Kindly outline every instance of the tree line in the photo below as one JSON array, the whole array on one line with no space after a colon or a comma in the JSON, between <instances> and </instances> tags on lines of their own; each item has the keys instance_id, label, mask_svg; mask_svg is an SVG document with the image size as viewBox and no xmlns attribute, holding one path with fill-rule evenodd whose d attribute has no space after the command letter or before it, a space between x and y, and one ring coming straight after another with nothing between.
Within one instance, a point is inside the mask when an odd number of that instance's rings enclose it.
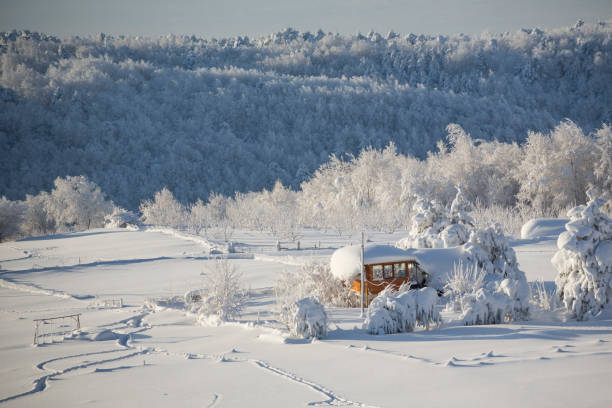
<instances>
[{"instance_id":1,"label":"tree line","mask_svg":"<svg viewBox=\"0 0 612 408\"><path fill-rule=\"evenodd\" d=\"M531 132L523 145L473 139L460 125L448 124L446 138L423 159L399 153L393 143L382 149L366 148L357 155L343 158L333 155L295 190L278 180L271 189L228 195L214 193L185 205L166 187L140 203L138 215L119 207L107 199L98 186L84 176L57 178L51 191L28 196L22 201L0 200L0 235L5 238L100 227L117 219L185 230L230 242L234 229L245 229L268 233L280 240L296 241L306 226L345 235L364 229L387 231L416 229L414 215L425 212L451 211L459 189L463 201L471 203L469 216L482 227L497 222L507 235L518 235L521 226L530 218L564 216L567 209L587 202L586 191L590 189L608 201L602 208L612 213L612 127L605 125L592 133L585 134L578 124L565 120L548 133Z\"/></svg>"}]
</instances>

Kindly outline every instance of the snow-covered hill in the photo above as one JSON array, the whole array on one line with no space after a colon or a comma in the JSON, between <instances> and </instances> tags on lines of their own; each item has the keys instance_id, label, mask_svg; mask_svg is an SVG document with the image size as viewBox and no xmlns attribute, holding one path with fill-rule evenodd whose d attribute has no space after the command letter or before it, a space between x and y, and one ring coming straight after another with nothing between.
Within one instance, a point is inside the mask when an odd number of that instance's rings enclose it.
<instances>
[{"instance_id":1,"label":"snow-covered hill","mask_svg":"<svg viewBox=\"0 0 612 408\"><path fill-rule=\"evenodd\" d=\"M182 295L186 290L200 287L212 260L208 246L160 231L97 230L0 244L0 402L7 406L70 406L86 404L104 407L128 406L249 406L253 407L327 405L394 407L409 404L432 407L465 406L528 407L559 406L608 406L612 400L606 381L612 373L612 319L603 317L589 322L560 321L554 315L507 325L465 327L446 324L436 330L373 337L362 330L358 309L327 308L331 322L329 337L312 343L288 338L286 330L277 321L277 310L272 289L281 271L311 259L328 260L334 248L351 242L310 230L302 237L301 250L290 247L276 253L273 240L263 235L243 231L235 233L236 247L243 254L233 254L230 260L242 273L249 291L248 304L239 321L216 326L198 324L195 317L167 302L164 308L149 300ZM541 276L550 281L553 272L549 262L552 238L515 241L519 263L531 281ZM33 319L81 312L82 334L60 341L59 336L47 336L46 343L33 348ZM399 236L371 233L372 243L395 242ZM123 299L123 308L108 308L112 299Z\"/></svg>"},{"instance_id":2,"label":"snow-covered hill","mask_svg":"<svg viewBox=\"0 0 612 408\"><path fill-rule=\"evenodd\" d=\"M587 133L612 120L608 107L612 104L611 24L604 23L551 30L525 29L515 33L447 36L377 34L345 36L323 32L311 33L288 29L265 38L206 39L172 35L156 39L105 36L61 39L30 32L0 33L0 179L0 194L14 200L49 189L55 177L84 174L99 185L117 204L132 209L165 185L184 203L207 197L211 191L227 194L270 188L277 179L295 188L333 154L357 154L366 147L382 148L392 141L401 153L423 158L446 136L445 128L450 122L459 124L476 140L525 141L529 130L547 132L568 117Z\"/></svg>"}]
</instances>

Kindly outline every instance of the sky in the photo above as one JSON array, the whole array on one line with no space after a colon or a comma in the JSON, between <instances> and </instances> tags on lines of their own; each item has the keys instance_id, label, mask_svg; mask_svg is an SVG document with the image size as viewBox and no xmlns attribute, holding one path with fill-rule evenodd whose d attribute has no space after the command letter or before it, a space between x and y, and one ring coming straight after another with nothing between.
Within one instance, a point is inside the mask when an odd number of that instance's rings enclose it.
<instances>
[{"instance_id":1,"label":"sky","mask_svg":"<svg viewBox=\"0 0 612 408\"><path fill-rule=\"evenodd\" d=\"M346 34L366 33L373 30L384 34L392 30L400 34L414 33L423 34L474 34L485 31L496 33L536 27L551 28L573 25L579 18L588 23L612 19L612 0L220 0L0 0L0 32L15 29L28 29L61 37L104 33L155 37L172 33L221 38L242 35L256 37L269 34L290 27L303 31L315 31L320 28L327 32Z\"/></svg>"}]
</instances>

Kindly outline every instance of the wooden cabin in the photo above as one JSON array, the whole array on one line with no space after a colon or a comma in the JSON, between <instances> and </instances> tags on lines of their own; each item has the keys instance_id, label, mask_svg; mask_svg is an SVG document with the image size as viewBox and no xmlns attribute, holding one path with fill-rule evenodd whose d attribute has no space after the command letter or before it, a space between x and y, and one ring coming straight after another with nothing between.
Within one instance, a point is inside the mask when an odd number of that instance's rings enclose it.
<instances>
[{"instance_id":1,"label":"wooden cabin","mask_svg":"<svg viewBox=\"0 0 612 408\"><path fill-rule=\"evenodd\" d=\"M413 259L405 259L407 260L380 263L364 264L365 270L364 290L367 304L379 293L387 287L392 286L396 291L403 284L408 285L412 288L421 288L426 286L428 274L422 270L418 262ZM353 280L350 289L360 293L361 289L361 279L360 276Z\"/></svg>"},{"instance_id":2,"label":"wooden cabin","mask_svg":"<svg viewBox=\"0 0 612 408\"><path fill-rule=\"evenodd\" d=\"M379 293L390 285L396 289L404 283L412 288L420 288L428 285L429 275L422 267L418 259L414 256L410 256L409 252L392 246L384 245L365 246L364 253L364 267L365 271L364 290L367 305ZM352 290L361 293L361 249L358 245L338 249L332 256L330 264L333 275L349 284Z\"/></svg>"}]
</instances>

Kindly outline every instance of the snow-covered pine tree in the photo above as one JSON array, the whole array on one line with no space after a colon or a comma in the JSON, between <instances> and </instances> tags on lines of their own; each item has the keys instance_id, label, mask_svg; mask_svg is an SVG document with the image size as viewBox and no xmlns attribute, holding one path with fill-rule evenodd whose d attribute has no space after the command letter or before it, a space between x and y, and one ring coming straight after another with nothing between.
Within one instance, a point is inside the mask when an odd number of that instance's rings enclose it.
<instances>
[{"instance_id":1,"label":"snow-covered pine tree","mask_svg":"<svg viewBox=\"0 0 612 408\"><path fill-rule=\"evenodd\" d=\"M451 204L450 213L436 200L428 201L421 198L417 199L413 207L414 213L409 237L398 241L397 246L401 248L443 248L459 246L467 242L475 221L467 214L473 208L463 193L462 189L458 185L456 195Z\"/></svg>"},{"instance_id":2,"label":"snow-covered pine tree","mask_svg":"<svg viewBox=\"0 0 612 408\"><path fill-rule=\"evenodd\" d=\"M552 258L552 262L558 271L558 275L555 280L559 299L572 316L580 320L587 319L598 314L601 310L609 306L612 300L612 220L601 211L605 200L594 196L594 190L590 189L587 193L590 199L586 205L577 206L568 212L569 221L566 225L566 231L559 236L557 243L559 250Z\"/></svg>"},{"instance_id":3,"label":"snow-covered pine tree","mask_svg":"<svg viewBox=\"0 0 612 408\"><path fill-rule=\"evenodd\" d=\"M472 210L472 206L463 193L461 186L457 186L457 193L451 205L450 214L450 224L441 231L440 236L444 243L445 247L459 246L467 242L474 225L474 221L468 212Z\"/></svg>"}]
</instances>

